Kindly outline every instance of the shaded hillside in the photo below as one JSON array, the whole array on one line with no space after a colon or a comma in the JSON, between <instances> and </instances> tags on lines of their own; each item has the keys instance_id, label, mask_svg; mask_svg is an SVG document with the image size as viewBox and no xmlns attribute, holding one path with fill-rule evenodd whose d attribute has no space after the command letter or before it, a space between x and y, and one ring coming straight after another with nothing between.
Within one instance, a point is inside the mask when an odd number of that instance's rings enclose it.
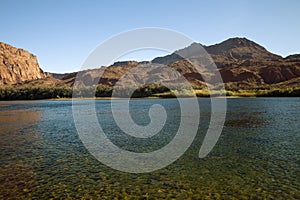
<instances>
[{"instance_id":1,"label":"shaded hillside","mask_svg":"<svg viewBox=\"0 0 300 200\"><path fill-rule=\"evenodd\" d=\"M292 54L294 55L290 55L285 58L283 58L287 61L299 61L300 63L300 54Z\"/></svg>"}]
</instances>

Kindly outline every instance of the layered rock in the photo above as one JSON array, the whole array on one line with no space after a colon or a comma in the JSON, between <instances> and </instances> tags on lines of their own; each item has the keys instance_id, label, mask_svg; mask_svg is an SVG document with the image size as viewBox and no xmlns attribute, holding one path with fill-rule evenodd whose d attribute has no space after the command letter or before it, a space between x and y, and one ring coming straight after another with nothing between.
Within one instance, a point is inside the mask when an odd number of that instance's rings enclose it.
<instances>
[{"instance_id":1,"label":"layered rock","mask_svg":"<svg viewBox=\"0 0 300 200\"><path fill-rule=\"evenodd\" d=\"M10 45L0 42L0 85L9 85L23 82L33 80L42 79L47 77L47 73L43 72L43 71L39 66L36 56L23 49L16 48Z\"/></svg>"}]
</instances>

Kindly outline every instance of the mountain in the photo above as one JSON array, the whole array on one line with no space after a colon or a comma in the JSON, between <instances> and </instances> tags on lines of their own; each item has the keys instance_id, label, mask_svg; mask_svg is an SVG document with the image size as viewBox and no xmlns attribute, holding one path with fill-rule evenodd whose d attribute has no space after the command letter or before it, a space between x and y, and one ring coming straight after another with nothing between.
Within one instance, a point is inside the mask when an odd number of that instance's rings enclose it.
<instances>
[{"instance_id":1,"label":"mountain","mask_svg":"<svg viewBox=\"0 0 300 200\"><path fill-rule=\"evenodd\" d=\"M203 46L217 66L220 73L227 88L263 88L300 86L300 54L291 55L285 58L270 52L262 46L246 38L231 38L218 44L207 46ZM190 59L199 59L203 56L197 50L200 44L194 43L187 47L179 50L171 54L166 56L156 58L149 62L145 62L127 61L117 62L110 66L87 70L80 72L82 84L86 85L91 83L112 86L117 84L126 85L131 85L137 83L143 84L155 79L167 79L172 82L178 79L178 74L164 71L160 67L154 70L150 67L144 67L139 70L134 70L138 65L142 64L148 66L159 64L167 65L181 74L193 85L203 87L205 84L202 77L187 60L182 58L181 55ZM16 78L11 81L0 79L5 84L11 84L23 81L20 85L39 85L39 83L54 86L73 86L78 72L63 74L56 74L48 75L39 68L35 57L27 52L27 57L31 57L34 64L30 63L32 67L27 71L23 69L19 73L22 78ZM4 77L5 74L15 74L15 68L10 68L11 63L20 63L12 66L27 66L26 61L15 49L11 56L10 62L4 61L7 70L2 74L3 68L0 72L0 77ZM100 80L98 81L99 73L103 73ZM125 74L131 69L132 74ZM1 50L1 55L3 55L3 46ZM118 80L124 76L121 82ZM210 78L214 78L212 73ZM6 51L10 48L6 47Z\"/></svg>"},{"instance_id":2,"label":"mountain","mask_svg":"<svg viewBox=\"0 0 300 200\"><path fill-rule=\"evenodd\" d=\"M284 82L300 77L300 60L294 59L300 57L295 55L285 58L285 59L278 55L271 53L261 46L245 38L231 38L219 44L206 47L207 52L209 53L220 70L223 80L228 86L245 87L250 87L267 86L279 84L284 85ZM300 84L300 82L296 81L294 85Z\"/></svg>"},{"instance_id":3,"label":"mountain","mask_svg":"<svg viewBox=\"0 0 300 200\"><path fill-rule=\"evenodd\" d=\"M32 54L25 50L16 48L10 45L0 42L0 85L9 85L37 79L42 79L47 77L47 73L43 72L43 71L39 66L36 56Z\"/></svg>"},{"instance_id":4,"label":"mountain","mask_svg":"<svg viewBox=\"0 0 300 200\"><path fill-rule=\"evenodd\" d=\"M300 61L300 54L292 54L294 55L290 55L285 58L283 58L287 61Z\"/></svg>"},{"instance_id":5,"label":"mountain","mask_svg":"<svg viewBox=\"0 0 300 200\"><path fill-rule=\"evenodd\" d=\"M300 78L300 54L291 55L285 58L269 52L265 48L258 44L245 38L231 38L216 45L207 46L203 46L219 69L221 75L226 86L231 87L245 87L249 88L258 87L284 86L285 84L288 86L300 86L299 76ZM178 55L189 55L189 53L194 57L200 56L191 54L196 45L198 44L194 43L183 49L177 51L172 54L162 57L155 58L152 62L167 64L174 62L182 62L182 58Z\"/></svg>"},{"instance_id":6,"label":"mountain","mask_svg":"<svg viewBox=\"0 0 300 200\"><path fill-rule=\"evenodd\" d=\"M265 48L258 44L245 38L231 38L218 44L213 45L206 47L205 48L207 52L211 55L215 62L221 61L222 62L227 61L248 60L272 61L277 61L282 59L282 57L275 54L271 53L265 49ZM221 65L218 67L222 67L225 65Z\"/></svg>"}]
</instances>

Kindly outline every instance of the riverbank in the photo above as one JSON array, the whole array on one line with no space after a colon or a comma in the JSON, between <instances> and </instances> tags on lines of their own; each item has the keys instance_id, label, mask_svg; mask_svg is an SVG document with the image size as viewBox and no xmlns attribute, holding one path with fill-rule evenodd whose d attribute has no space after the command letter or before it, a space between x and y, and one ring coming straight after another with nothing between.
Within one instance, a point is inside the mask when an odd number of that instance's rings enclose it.
<instances>
[{"instance_id":1,"label":"riverbank","mask_svg":"<svg viewBox=\"0 0 300 200\"><path fill-rule=\"evenodd\" d=\"M115 96L111 98L114 88L102 88L102 87L92 90L89 88L82 90L75 91L72 87L44 87L40 86L32 87L16 87L8 86L6 87L0 87L0 100L40 100L44 99L59 100L64 100L75 99L71 97L75 97L81 99L103 99L107 100L112 99L121 99L128 98L129 96L133 97L130 99L139 98L167 98L188 97L192 97L196 95L198 97L217 97L222 96L231 97L300 97L300 87L282 88L265 88L235 89L229 88L220 96L220 91L210 91L207 89L198 89L190 90L184 89L172 91L166 88L154 88L146 87L136 90L131 96L128 92L128 88L118 89L119 93L113 95Z\"/></svg>"}]
</instances>

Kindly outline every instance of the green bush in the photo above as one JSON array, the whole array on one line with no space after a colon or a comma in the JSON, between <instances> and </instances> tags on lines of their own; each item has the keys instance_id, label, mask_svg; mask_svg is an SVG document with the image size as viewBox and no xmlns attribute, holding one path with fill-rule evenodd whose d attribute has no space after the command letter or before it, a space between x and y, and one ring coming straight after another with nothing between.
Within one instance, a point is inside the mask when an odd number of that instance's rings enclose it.
<instances>
[{"instance_id":1,"label":"green bush","mask_svg":"<svg viewBox=\"0 0 300 200\"><path fill-rule=\"evenodd\" d=\"M39 87L35 86L35 87L28 86L26 87L4 87L0 88L0 100L35 100L40 99L61 98L68 98L72 97L72 88L70 87L45 87L41 86Z\"/></svg>"}]
</instances>

